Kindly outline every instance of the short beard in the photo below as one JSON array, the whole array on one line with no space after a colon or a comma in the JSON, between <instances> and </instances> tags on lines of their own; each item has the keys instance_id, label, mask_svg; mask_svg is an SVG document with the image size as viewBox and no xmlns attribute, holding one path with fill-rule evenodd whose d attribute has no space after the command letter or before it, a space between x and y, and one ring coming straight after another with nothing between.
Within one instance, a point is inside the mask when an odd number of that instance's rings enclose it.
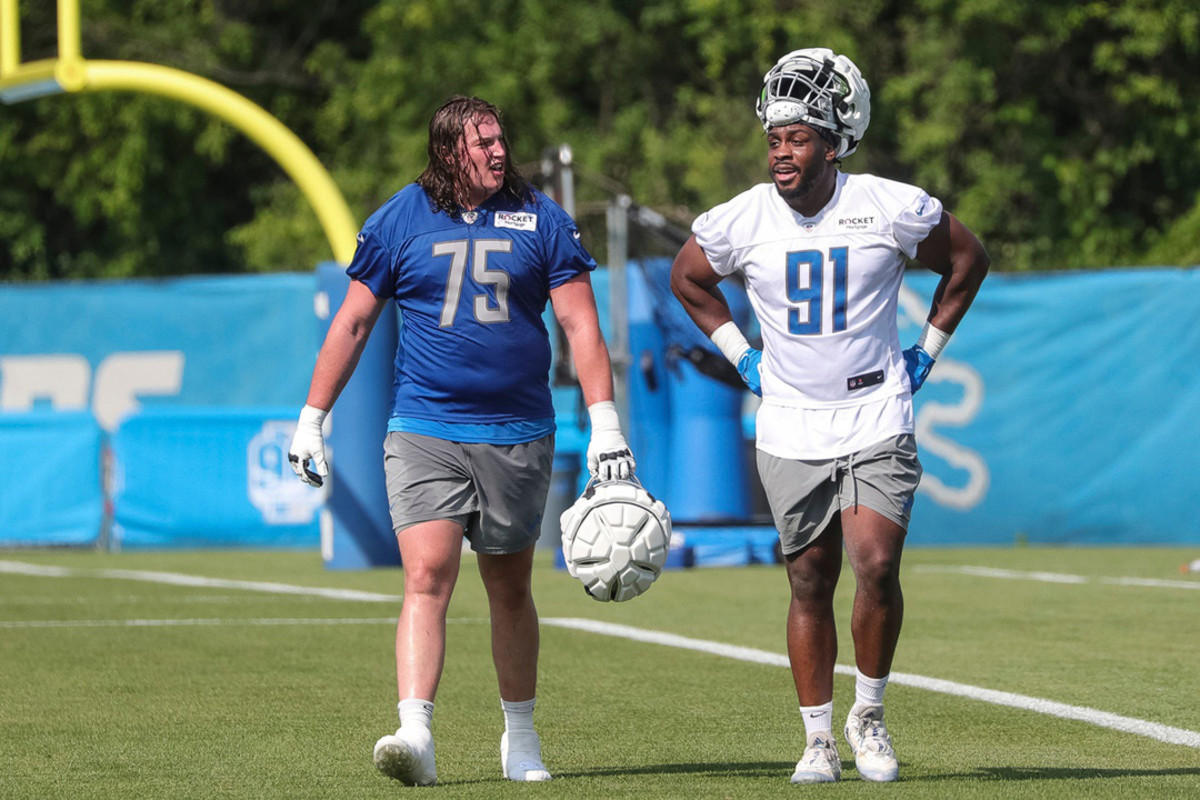
<instances>
[{"instance_id":1,"label":"short beard","mask_svg":"<svg viewBox=\"0 0 1200 800\"><path fill-rule=\"evenodd\" d=\"M778 193L784 200L789 202L803 199L813 191L817 183L820 174L812 171L807 171L802 173L800 182L792 188L788 189L782 188L774 178L774 174L771 175L772 181Z\"/></svg>"}]
</instances>

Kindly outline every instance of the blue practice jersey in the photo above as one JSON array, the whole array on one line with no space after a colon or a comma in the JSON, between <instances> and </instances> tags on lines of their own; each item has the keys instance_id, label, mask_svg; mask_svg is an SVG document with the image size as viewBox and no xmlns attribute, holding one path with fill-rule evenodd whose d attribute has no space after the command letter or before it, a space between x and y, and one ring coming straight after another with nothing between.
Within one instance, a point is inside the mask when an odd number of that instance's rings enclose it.
<instances>
[{"instance_id":1,"label":"blue practice jersey","mask_svg":"<svg viewBox=\"0 0 1200 800\"><path fill-rule=\"evenodd\" d=\"M551 352L548 333L542 319L551 290L597 264L582 246L576 224L557 204L535 189L528 203L498 192L472 213L454 217L433 207L423 187L412 183L397 193L367 220L358 238L358 247L347 274L367 285L377 297L394 297L403 315L396 364L391 428L464 441L514 442L531 440L554 430L549 378Z\"/></svg>"}]
</instances>

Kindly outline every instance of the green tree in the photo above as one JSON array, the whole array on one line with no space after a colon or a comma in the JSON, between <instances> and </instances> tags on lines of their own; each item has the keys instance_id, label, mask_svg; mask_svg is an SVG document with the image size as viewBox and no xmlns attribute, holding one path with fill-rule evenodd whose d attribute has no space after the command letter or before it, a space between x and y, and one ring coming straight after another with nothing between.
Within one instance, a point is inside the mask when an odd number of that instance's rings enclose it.
<instances>
[{"instance_id":1,"label":"green tree","mask_svg":"<svg viewBox=\"0 0 1200 800\"><path fill-rule=\"evenodd\" d=\"M570 143L580 175L578 205L589 246L603 257L602 202L616 189L686 225L696 214L765 178L764 146L752 105L764 72L782 54L797 47L826 46L853 57L873 88L873 120L863 145L844 167L922 185L982 236L1000 270L1196 263L1200 258L1200 11L1191 0L1097 0L1041 3L1034 0L919 0L915 3L751 0L606 0L571 4L555 0L497 0L484 8L464 0L316 0L299 8L289 0L92 0L84 3L84 53L87 57L142 60L174 66L218 81L265 107L308 143L334 176L359 220L417 175L424 163L429 114L451 93L477 94L503 107L518 162L535 174L545 148ZM309 268L331 254L313 212L275 163L223 123L164 100L123 94L49 98L0 109L0 278L29 279ZM26 56L47 56L55 47L52 3L22 4Z\"/></svg>"},{"instance_id":2,"label":"green tree","mask_svg":"<svg viewBox=\"0 0 1200 800\"><path fill-rule=\"evenodd\" d=\"M226 124L189 107L155 97L122 92L55 96L0 108L0 242L0 277L15 279L115 277L310 267L316 258L330 256L312 210L298 204L287 224L318 231L303 262L278 265L246 258L247 244L238 231L258 218L262 197L287 178L272 160ZM97 0L83 4L83 52L86 57L154 62L179 68L226 84L276 114L303 137L310 136L315 110L327 97L321 81L306 72L303 63L325 36L336 37L348 52L356 46L361 17L348 12L353 3L313 2L306 16L295 15L295 5L284 1L221 3L210 0ZM56 46L54 3L21 4L24 61L53 56Z\"/></svg>"},{"instance_id":3,"label":"green tree","mask_svg":"<svg viewBox=\"0 0 1200 800\"><path fill-rule=\"evenodd\" d=\"M1172 252L1186 258L1166 262L1189 263L1184 249L1166 242L1187 233L1172 226L1200 200L1200 154L1195 139L1200 117L1200 9L1186 0L1034 4L925 0L902 24L905 60L901 75L884 83L881 101L897 109L897 153L918 182L941 194L986 239L1000 268L1053 268L1153 263Z\"/></svg>"}]
</instances>

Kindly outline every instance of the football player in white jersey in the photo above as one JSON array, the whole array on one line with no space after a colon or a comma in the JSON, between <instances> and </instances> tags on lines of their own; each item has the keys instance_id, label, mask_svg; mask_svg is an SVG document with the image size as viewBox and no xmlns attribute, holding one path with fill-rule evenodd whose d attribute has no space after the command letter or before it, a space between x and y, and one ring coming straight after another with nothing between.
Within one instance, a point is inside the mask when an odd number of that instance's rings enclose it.
<instances>
[{"instance_id":1,"label":"football player in white jersey","mask_svg":"<svg viewBox=\"0 0 1200 800\"><path fill-rule=\"evenodd\" d=\"M854 152L870 121L870 93L862 74L848 58L821 47L789 52L766 74L756 110L765 130L770 183L760 184L699 216L672 267L672 289L697 326L714 341L762 401L757 416L757 464L779 533L791 590L787 629L788 652L806 731L806 748L791 779L794 783L835 782L842 772L833 732L833 676L837 652L833 600L845 549L857 581L851 623L857 671L856 700L843 729L862 779L895 781L899 768L883 718L883 696L904 614L899 569L912 501L921 473L914 438L912 398L972 302L989 267L989 257L975 236L922 189L869 175L849 175L838 170L840 160ZM897 332L898 291L908 258L942 275L927 322L916 344L902 351ZM733 272L741 272L763 335L763 351L752 348L733 320L717 284Z\"/></svg>"}]
</instances>

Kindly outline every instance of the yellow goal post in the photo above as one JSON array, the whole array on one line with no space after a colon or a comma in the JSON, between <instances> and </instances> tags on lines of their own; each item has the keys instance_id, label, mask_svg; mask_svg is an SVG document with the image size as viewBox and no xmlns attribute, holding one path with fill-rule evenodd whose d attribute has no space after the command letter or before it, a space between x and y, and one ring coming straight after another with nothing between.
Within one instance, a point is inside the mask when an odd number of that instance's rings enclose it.
<instances>
[{"instance_id":1,"label":"yellow goal post","mask_svg":"<svg viewBox=\"0 0 1200 800\"><path fill-rule=\"evenodd\" d=\"M212 81L180 70L148 63L124 61L87 60L82 56L79 0L57 0L58 58L21 63L19 0L0 0L0 102L10 104L53 94L110 91L129 91L166 97L195 107L232 125L268 153L299 188L317 216L337 262L348 265L354 252L358 227L337 185L309 148L288 128L258 105L235 92Z\"/></svg>"}]
</instances>

